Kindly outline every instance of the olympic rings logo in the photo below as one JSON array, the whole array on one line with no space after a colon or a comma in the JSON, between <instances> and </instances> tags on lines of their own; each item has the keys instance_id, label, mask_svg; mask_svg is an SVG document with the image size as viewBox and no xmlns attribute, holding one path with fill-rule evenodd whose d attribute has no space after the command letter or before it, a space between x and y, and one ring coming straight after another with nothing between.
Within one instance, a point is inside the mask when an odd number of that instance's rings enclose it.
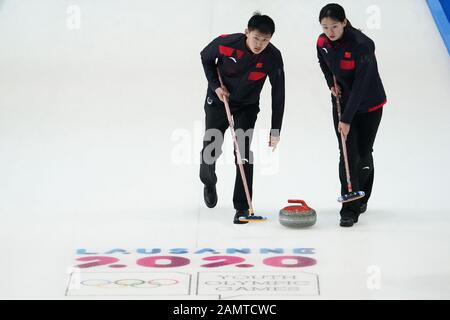
<instances>
[{"instance_id":1,"label":"olympic rings logo","mask_svg":"<svg viewBox=\"0 0 450 320\"><path fill-rule=\"evenodd\" d=\"M179 283L179 281L175 279L154 279L147 281L139 279L120 279L115 281L104 279L87 279L89 280L84 280L79 283L82 285L88 287L109 288L113 287L114 288L130 288L130 287L134 288L147 289L158 288L164 286L170 286L175 285Z\"/></svg>"}]
</instances>

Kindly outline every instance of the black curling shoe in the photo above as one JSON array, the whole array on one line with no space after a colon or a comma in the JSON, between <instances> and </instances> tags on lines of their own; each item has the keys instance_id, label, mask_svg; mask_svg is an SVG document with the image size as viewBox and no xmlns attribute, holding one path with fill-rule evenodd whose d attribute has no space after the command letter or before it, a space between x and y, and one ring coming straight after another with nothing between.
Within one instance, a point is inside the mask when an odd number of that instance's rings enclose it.
<instances>
[{"instance_id":1,"label":"black curling shoe","mask_svg":"<svg viewBox=\"0 0 450 320\"><path fill-rule=\"evenodd\" d=\"M205 203L208 208L213 208L216 206L218 199L215 185L213 186L205 186L204 189L204 199Z\"/></svg>"},{"instance_id":2,"label":"black curling shoe","mask_svg":"<svg viewBox=\"0 0 450 320\"><path fill-rule=\"evenodd\" d=\"M340 226L343 227L352 227L354 224L355 223L354 218L341 218L340 221Z\"/></svg>"},{"instance_id":3,"label":"black curling shoe","mask_svg":"<svg viewBox=\"0 0 450 320\"><path fill-rule=\"evenodd\" d=\"M237 210L235 215L234 218L233 223L236 224L246 224L249 222L247 221L241 221L240 218L247 218L248 216L248 210Z\"/></svg>"}]
</instances>

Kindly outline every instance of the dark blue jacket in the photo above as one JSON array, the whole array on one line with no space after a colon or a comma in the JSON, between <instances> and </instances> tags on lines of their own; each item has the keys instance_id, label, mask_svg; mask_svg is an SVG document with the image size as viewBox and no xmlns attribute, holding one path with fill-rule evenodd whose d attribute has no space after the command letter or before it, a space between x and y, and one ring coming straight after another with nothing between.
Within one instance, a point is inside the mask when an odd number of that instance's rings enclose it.
<instances>
[{"instance_id":1,"label":"dark blue jacket","mask_svg":"<svg viewBox=\"0 0 450 320\"><path fill-rule=\"evenodd\" d=\"M220 86L219 80L216 68L219 68L224 84L230 92L230 109L238 109L250 105L259 105L260 95L262 89L265 81L268 75L272 88L272 129L281 130L285 100L285 82L282 57L280 52L271 42L262 53L256 54L251 53L246 46L246 35L238 32L237 34L223 35L216 38L201 51L201 59L208 83L208 96L214 99L218 100L215 90Z\"/></svg>"},{"instance_id":2,"label":"dark blue jacket","mask_svg":"<svg viewBox=\"0 0 450 320\"><path fill-rule=\"evenodd\" d=\"M346 27L342 38L336 41L330 41L324 33L320 35L317 42L317 54L319 59L319 63L326 80L329 88L334 86L333 79L333 75L335 75L342 92L342 112L341 121L347 123L351 123L356 113L374 111L383 106L386 102L386 96L381 79L379 75L375 53L375 46L374 42L360 31L352 27ZM335 105L335 100L333 96L333 105Z\"/></svg>"}]
</instances>

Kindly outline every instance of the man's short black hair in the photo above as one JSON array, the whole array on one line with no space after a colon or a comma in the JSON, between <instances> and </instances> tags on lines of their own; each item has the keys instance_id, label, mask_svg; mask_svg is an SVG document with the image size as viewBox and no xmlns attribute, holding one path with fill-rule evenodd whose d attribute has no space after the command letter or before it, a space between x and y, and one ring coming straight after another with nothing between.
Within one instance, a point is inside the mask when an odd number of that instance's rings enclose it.
<instances>
[{"instance_id":1,"label":"man's short black hair","mask_svg":"<svg viewBox=\"0 0 450 320\"><path fill-rule=\"evenodd\" d=\"M263 15L259 12L255 12L253 16L250 19L248 23L248 31L252 31L256 30L263 34L271 35L272 36L274 34L275 30L275 26L274 22L269 16L265 15Z\"/></svg>"}]
</instances>

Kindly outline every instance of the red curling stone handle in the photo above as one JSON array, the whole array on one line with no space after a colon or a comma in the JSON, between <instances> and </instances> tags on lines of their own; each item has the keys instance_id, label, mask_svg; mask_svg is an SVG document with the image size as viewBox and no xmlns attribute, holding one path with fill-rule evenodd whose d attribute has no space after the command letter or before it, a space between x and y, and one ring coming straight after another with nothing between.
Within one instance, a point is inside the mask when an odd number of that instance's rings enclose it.
<instances>
[{"instance_id":1,"label":"red curling stone handle","mask_svg":"<svg viewBox=\"0 0 450 320\"><path fill-rule=\"evenodd\" d=\"M306 207L307 208L309 208L305 201L303 200L295 200L292 199L288 200L288 203L298 203Z\"/></svg>"}]
</instances>

